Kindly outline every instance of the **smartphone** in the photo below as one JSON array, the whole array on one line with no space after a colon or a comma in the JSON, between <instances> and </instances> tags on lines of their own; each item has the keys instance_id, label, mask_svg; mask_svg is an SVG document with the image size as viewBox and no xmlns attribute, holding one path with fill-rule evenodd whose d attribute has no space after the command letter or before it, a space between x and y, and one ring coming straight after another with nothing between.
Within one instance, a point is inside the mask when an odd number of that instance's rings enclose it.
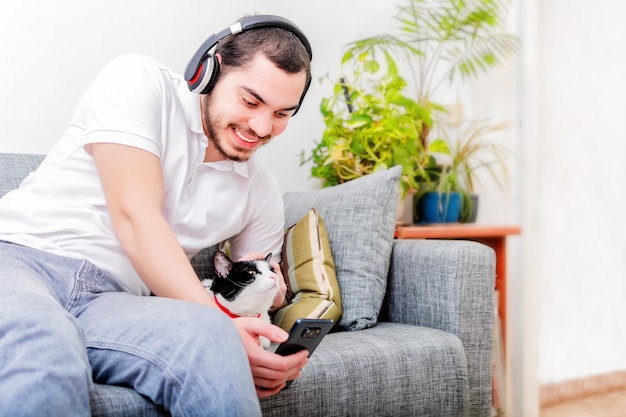
<instances>
[{"instance_id":1,"label":"smartphone","mask_svg":"<svg viewBox=\"0 0 626 417\"><path fill-rule=\"evenodd\" d=\"M310 357L323 338L329 331L332 327L334 323L332 319L306 319L302 318L296 320L290 331L288 340L282 343L276 348L275 353L285 356L298 352L305 349L308 350L308 357ZM294 380L288 380L283 390L288 388Z\"/></svg>"},{"instance_id":2,"label":"smartphone","mask_svg":"<svg viewBox=\"0 0 626 417\"><path fill-rule=\"evenodd\" d=\"M288 340L282 343L276 348L275 353L285 356L307 349L309 358L326 334L327 334L334 324L333 320L327 319L306 319L302 318L296 320L290 331Z\"/></svg>"}]
</instances>

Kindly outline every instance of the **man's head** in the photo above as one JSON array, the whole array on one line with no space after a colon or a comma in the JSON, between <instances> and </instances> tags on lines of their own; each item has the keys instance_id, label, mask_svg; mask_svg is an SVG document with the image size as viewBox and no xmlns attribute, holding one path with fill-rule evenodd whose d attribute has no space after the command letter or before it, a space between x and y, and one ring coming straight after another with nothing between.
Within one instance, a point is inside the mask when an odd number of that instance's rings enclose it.
<instances>
[{"instance_id":1,"label":"man's head","mask_svg":"<svg viewBox=\"0 0 626 417\"><path fill-rule=\"evenodd\" d=\"M215 84L220 74L220 62L217 58L217 54L233 58L228 61L229 66L239 67L245 64L245 59L250 58L258 52L262 52L280 68L293 73L305 70L307 74L307 82L302 99L310 83L310 62L312 58L312 51L309 41L300 29L292 22L280 16L268 15L246 16L236 23L212 35L204 41L195 53L187 65L184 75L191 92L202 94L208 94ZM256 33L251 37L248 32L254 29Z\"/></svg>"},{"instance_id":2,"label":"man's head","mask_svg":"<svg viewBox=\"0 0 626 417\"><path fill-rule=\"evenodd\" d=\"M246 161L254 151L274 137L283 132L287 125L288 120L298 109L311 79L310 64L310 51L292 31L279 27L258 27L228 36L221 40L215 49L214 58L218 69L215 82L208 93L201 95L201 110L204 129L209 141L205 161L227 160Z\"/></svg>"}]
</instances>

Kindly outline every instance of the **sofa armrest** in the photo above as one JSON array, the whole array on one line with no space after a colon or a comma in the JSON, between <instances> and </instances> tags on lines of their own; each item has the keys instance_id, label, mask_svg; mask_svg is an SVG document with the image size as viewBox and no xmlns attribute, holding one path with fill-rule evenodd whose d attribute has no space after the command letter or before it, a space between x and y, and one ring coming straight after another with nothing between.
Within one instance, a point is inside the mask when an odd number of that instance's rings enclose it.
<instances>
[{"instance_id":1,"label":"sofa armrest","mask_svg":"<svg viewBox=\"0 0 626 417\"><path fill-rule=\"evenodd\" d=\"M456 240L395 240L393 249L386 296L381 315L381 320L410 324L443 330L460 337L466 352L470 386L470 415L488 415L491 399L491 359L493 339L495 268L495 253L491 248L476 242Z\"/></svg>"}]
</instances>

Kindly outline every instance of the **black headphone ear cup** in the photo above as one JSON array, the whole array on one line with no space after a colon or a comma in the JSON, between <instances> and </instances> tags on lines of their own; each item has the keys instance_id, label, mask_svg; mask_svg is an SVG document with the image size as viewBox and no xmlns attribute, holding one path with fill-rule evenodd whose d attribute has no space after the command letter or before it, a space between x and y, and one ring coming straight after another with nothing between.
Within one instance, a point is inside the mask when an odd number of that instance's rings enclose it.
<instances>
[{"instance_id":1,"label":"black headphone ear cup","mask_svg":"<svg viewBox=\"0 0 626 417\"><path fill-rule=\"evenodd\" d=\"M219 60L210 54L207 54L198 64L197 68L193 74L187 82L190 91L197 94L206 94L214 87L219 73Z\"/></svg>"},{"instance_id":2,"label":"black headphone ear cup","mask_svg":"<svg viewBox=\"0 0 626 417\"><path fill-rule=\"evenodd\" d=\"M212 90L216 83L219 75L220 67L219 60L213 54L209 54L206 60L206 65L209 65L206 72L205 77L209 77L206 82L206 85L199 94L208 94Z\"/></svg>"}]
</instances>

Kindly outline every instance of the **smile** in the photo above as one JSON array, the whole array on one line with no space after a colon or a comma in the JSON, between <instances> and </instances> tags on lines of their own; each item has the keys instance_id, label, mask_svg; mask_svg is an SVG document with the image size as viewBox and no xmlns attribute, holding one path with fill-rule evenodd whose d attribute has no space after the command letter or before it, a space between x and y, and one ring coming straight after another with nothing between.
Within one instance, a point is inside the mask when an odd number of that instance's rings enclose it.
<instances>
[{"instance_id":1,"label":"smile","mask_svg":"<svg viewBox=\"0 0 626 417\"><path fill-rule=\"evenodd\" d=\"M239 130L235 129L234 130L234 131L237 137L243 141L249 144L256 144L258 141L258 139L249 138L243 135Z\"/></svg>"}]
</instances>

